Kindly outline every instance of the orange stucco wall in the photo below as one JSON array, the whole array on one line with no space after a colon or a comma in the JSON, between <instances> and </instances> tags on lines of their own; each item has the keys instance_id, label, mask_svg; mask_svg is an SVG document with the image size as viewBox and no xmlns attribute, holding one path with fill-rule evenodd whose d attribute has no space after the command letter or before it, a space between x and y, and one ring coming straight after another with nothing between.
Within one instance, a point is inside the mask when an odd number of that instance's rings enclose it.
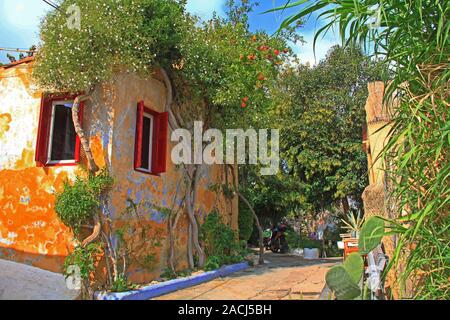
<instances>
[{"instance_id":1,"label":"orange stucco wall","mask_svg":"<svg viewBox=\"0 0 450 320\"><path fill-rule=\"evenodd\" d=\"M0 258L7 258L30 264L55 271L59 271L63 258L72 247L71 232L57 218L53 210L54 193L60 190L64 180L74 176L76 168L36 168L34 158L41 93L33 88L30 75L31 64L22 64L12 68L0 70Z\"/></svg>"},{"instance_id":2,"label":"orange stucco wall","mask_svg":"<svg viewBox=\"0 0 450 320\"><path fill-rule=\"evenodd\" d=\"M63 261L75 244L70 230L60 222L53 209L56 192L60 191L64 181L83 173L81 166L67 167L37 168L34 159L41 94L34 86L30 75L32 64L21 64L14 67L0 70L0 258L11 259L54 271L60 272ZM94 91L92 102L86 102L83 126L86 132L97 164L101 167L107 166L116 182L104 211L110 213L119 228L123 223L123 213L127 206L128 197L135 202L149 201L160 207L172 208L173 202L180 203L183 196L183 184L176 190L182 174L170 161L171 146L168 150L168 172L158 177L136 172L133 168L135 124L137 102L142 100L155 111L163 111L165 100L165 86L157 79L143 80L131 74L118 74L110 84L98 86ZM222 166L210 166L205 168L198 196L198 213L201 218L216 208L223 215L228 223L237 229L237 199L227 199L222 195L210 190L211 185L224 180L224 174ZM132 281L143 282L159 276L161 270L166 269L167 241L167 222L160 212L149 210L145 218L160 239L162 246L147 249L157 256L155 266L150 270L145 270L135 265L131 266L129 275ZM178 269L187 267L187 218L183 217L178 225L175 256Z\"/></svg>"},{"instance_id":3,"label":"orange stucco wall","mask_svg":"<svg viewBox=\"0 0 450 320\"><path fill-rule=\"evenodd\" d=\"M155 79L149 80L142 80L132 74L118 74L110 88L113 93L111 103L114 112L111 163L112 172L118 183L111 193L111 206L112 214L119 219L127 204L127 198L131 198L135 202L150 202L158 207L175 208L182 200L184 196L184 183L182 183L182 171L170 162L171 144L167 150L168 167L166 173L160 176L152 176L135 171L133 167L134 159L134 143L137 102L143 100L147 107L157 112L163 112L165 104L165 88L162 82ZM200 218L217 208L225 217L227 222L237 230L237 200L227 201L223 195L210 190L210 185L218 183L224 179L223 166L207 166L204 171L198 194L198 205L196 209ZM157 250L157 267L153 270L145 270L133 267L130 271L130 277L138 282L157 276L158 271L166 268L166 257L168 250L166 222L163 215L155 210L149 210L148 214L149 222L163 230L163 246ZM178 224L175 258L179 269L187 268L187 216Z\"/></svg>"}]
</instances>

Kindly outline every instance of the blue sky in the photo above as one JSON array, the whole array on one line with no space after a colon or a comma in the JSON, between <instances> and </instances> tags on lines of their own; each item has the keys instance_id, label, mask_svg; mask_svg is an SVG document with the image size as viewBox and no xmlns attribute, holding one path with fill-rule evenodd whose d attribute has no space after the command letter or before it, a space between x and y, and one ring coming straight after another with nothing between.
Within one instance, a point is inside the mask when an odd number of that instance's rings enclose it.
<instances>
[{"instance_id":1,"label":"blue sky","mask_svg":"<svg viewBox=\"0 0 450 320\"><path fill-rule=\"evenodd\" d=\"M41 0L0 0L0 47L15 48L29 48L30 46L39 42L38 28L41 18L52 8ZM283 18L291 14L292 10L288 10L282 15L278 13L261 14L266 10L284 4L286 0L260 0L261 5L250 16L250 25L253 30L264 30L270 33L276 31ZM322 25L317 23L314 15L308 18L307 23L298 31L308 43L304 45L297 44L292 46L298 54L303 63L309 62L313 64L315 63L312 46L314 31ZM188 0L188 5L187 9L191 12L197 14L207 20L215 10L220 16L224 14L226 0ZM320 40L316 47L316 56L317 60L322 59L330 47L340 42L339 38L330 32L325 38ZM5 51L0 51L0 61L4 63L8 62Z\"/></svg>"}]
</instances>

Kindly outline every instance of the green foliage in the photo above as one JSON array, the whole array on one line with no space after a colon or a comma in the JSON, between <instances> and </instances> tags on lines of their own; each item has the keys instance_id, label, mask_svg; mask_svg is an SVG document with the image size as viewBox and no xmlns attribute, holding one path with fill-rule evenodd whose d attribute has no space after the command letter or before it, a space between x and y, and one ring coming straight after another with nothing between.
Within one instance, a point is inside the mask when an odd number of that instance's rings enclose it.
<instances>
[{"instance_id":1,"label":"green foliage","mask_svg":"<svg viewBox=\"0 0 450 320\"><path fill-rule=\"evenodd\" d=\"M72 185L68 182L65 182L63 192L56 194L55 206L55 210L58 216L64 224L71 228L76 233L78 233L81 225L87 222L95 214L95 210L101 205L100 196L113 185L114 181L107 170L103 170L97 175L91 175L87 178L77 177Z\"/></svg>"},{"instance_id":2,"label":"green foliage","mask_svg":"<svg viewBox=\"0 0 450 320\"><path fill-rule=\"evenodd\" d=\"M390 217L396 217L392 223L396 226L395 231L400 235L396 252L392 258L390 267L405 266L399 269L401 284L405 285L408 281L414 281L414 296L418 299L432 300L439 299L446 300L450 299L450 261L449 257L450 247L449 215L450 209L450 186L449 182L450 168L450 124L448 116L448 86L449 80L448 61L441 65L420 66L422 72L409 81L411 91L399 105L396 118L391 132L392 136L386 149L385 158L392 166L389 182L393 190L392 201L397 207L396 212L392 212ZM422 101L413 105L410 101ZM429 79L426 83L423 79Z\"/></svg>"},{"instance_id":3,"label":"green foliage","mask_svg":"<svg viewBox=\"0 0 450 320\"><path fill-rule=\"evenodd\" d=\"M220 128L249 127L255 119L251 116L259 114L261 110L268 107L270 92L278 78L282 62L289 56L282 51L286 46L286 42L279 37L273 38L263 33L251 33L243 23L215 17L212 21L204 23L193 32L188 33L181 44L180 50L184 60L184 66L179 75L189 86L191 93L190 99L205 100L212 106L217 106L216 123Z\"/></svg>"},{"instance_id":4,"label":"green foliage","mask_svg":"<svg viewBox=\"0 0 450 320\"><path fill-rule=\"evenodd\" d=\"M332 243L331 245L328 245L328 243L326 243L324 249L324 253L328 258L335 257L342 257L343 255L343 251L340 249L338 247L336 243Z\"/></svg>"},{"instance_id":5,"label":"green foliage","mask_svg":"<svg viewBox=\"0 0 450 320\"><path fill-rule=\"evenodd\" d=\"M157 265L157 251L162 246L161 239L163 236L163 228L154 225L146 219L150 211L157 210L160 212L165 211L150 202L144 202L136 203L128 197L126 209L121 214L121 227L115 230L118 241L116 249L120 255L130 263L134 264L148 271L153 271Z\"/></svg>"},{"instance_id":6,"label":"green foliage","mask_svg":"<svg viewBox=\"0 0 450 320\"><path fill-rule=\"evenodd\" d=\"M111 291L114 292L124 292L129 291L130 287L126 276L122 274L119 274L113 284L111 288Z\"/></svg>"},{"instance_id":7,"label":"green foliage","mask_svg":"<svg viewBox=\"0 0 450 320\"><path fill-rule=\"evenodd\" d=\"M336 46L331 49L326 58L315 67L303 65L287 70L282 80L280 93L285 101L274 111L282 118L278 125L282 128L280 145L283 158L286 162L286 171L293 176L299 185L298 205L308 210L320 210L347 196L359 197L367 184L367 157L361 146L361 134L365 118L365 105L367 97L367 82L379 76L378 68L360 50L353 48L344 49Z\"/></svg>"},{"instance_id":8,"label":"green foliage","mask_svg":"<svg viewBox=\"0 0 450 320\"><path fill-rule=\"evenodd\" d=\"M292 229L290 228L288 228L285 233L285 236L290 248L294 249L297 248L303 248L302 245L302 241L303 241L302 237Z\"/></svg>"},{"instance_id":9,"label":"green foliage","mask_svg":"<svg viewBox=\"0 0 450 320\"><path fill-rule=\"evenodd\" d=\"M87 188L87 183L78 177L73 185L71 185L67 181L64 185L64 191L56 196L55 209L56 212L63 223L73 229L76 234L78 232L81 225L93 217L95 210L100 204L98 200Z\"/></svg>"},{"instance_id":10,"label":"green foliage","mask_svg":"<svg viewBox=\"0 0 450 320\"><path fill-rule=\"evenodd\" d=\"M239 242L236 234L230 227L223 223L222 219L219 213L213 212L208 214L201 228L201 238L207 258L206 265L210 268L239 262L243 260L244 249Z\"/></svg>"},{"instance_id":11,"label":"green foliage","mask_svg":"<svg viewBox=\"0 0 450 320\"><path fill-rule=\"evenodd\" d=\"M114 183L114 178L110 175L109 171L105 168L95 175L90 175L87 180L88 186L87 186L90 191L94 196L99 197L112 187Z\"/></svg>"},{"instance_id":12,"label":"green foliage","mask_svg":"<svg viewBox=\"0 0 450 320\"><path fill-rule=\"evenodd\" d=\"M322 241L309 239L307 236L302 237L291 228L288 228L285 233L286 239L288 243L290 248L307 248L312 249L316 248L322 251L323 247Z\"/></svg>"},{"instance_id":13,"label":"green foliage","mask_svg":"<svg viewBox=\"0 0 450 320\"><path fill-rule=\"evenodd\" d=\"M161 278L170 280L175 279L178 277L178 274L170 268L166 268L163 272L162 271Z\"/></svg>"},{"instance_id":14,"label":"green foliage","mask_svg":"<svg viewBox=\"0 0 450 320\"><path fill-rule=\"evenodd\" d=\"M243 195L249 200L258 216L263 229L279 221L288 214L296 209L298 201L297 200L302 197L302 190L296 181L287 175L281 174L278 176L261 176L259 170L261 169L257 166L240 166L239 171L239 180L241 183L240 190ZM240 212L248 209L245 205L240 203Z\"/></svg>"},{"instance_id":15,"label":"green foliage","mask_svg":"<svg viewBox=\"0 0 450 320\"><path fill-rule=\"evenodd\" d=\"M36 58L34 76L41 88L63 92L77 92L86 91L98 84L110 81L116 71L124 71L136 73L145 79L151 77L155 69L162 67L167 71L176 89L177 100L193 105L186 117L195 116L199 120L199 114L209 113L216 127L224 128L250 126L255 122L259 114L270 105L272 89L278 79L282 65L292 53L287 47L287 40L299 38L292 30L274 38L262 32L251 32L247 23L247 15L255 5L245 0L238 4L233 1L229 1L229 16L225 18L216 17L205 23L185 12L185 0L136 0L123 2L112 0L64 0L60 5L63 12L74 2L81 7L81 30L72 30L67 27L67 17L58 10L48 13L41 26L41 46ZM194 110L198 105L203 108Z\"/></svg>"},{"instance_id":16,"label":"green foliage","mask_svg":"<svg viewBox=\"0 0 450 320\"><path fill-rule=\"evenodd\" d=\"M61 11L55 10L49 13L45 18L41 26L41 37L42 45L37 55L34 73L35 78L42 87L54 89L61 91L76 92L86 90L99 83L109 81L115 71L120 70L135 72L145 77L150 76L154 65L169 66L179 58L177 47L181 39L180 30L184 22L183 7L180 1L170 0L140 0L126 1L104 0L93 1L89 0L63 0L60 5ZM69 29L67 25L67 16L63 14L71 4L77 4L81 9L81 30Z\"/></svg>"},{"instance_id":17,"label":"green foliage","mask_svg":"<svg viewBox=\"0 0 450 320\"><path fill-rule=\"evenodd\" d=\"M286 69L282 74L273 95L273 104L266 116L271 121L270 126L277 125L281 131L280 145L282 162L281 171L277 176L260 176L257 168L240 168L240 181L245 181L240 190L253 205L263 225L274 223L289 215L296 216L321 212L326 208L330 208L338 201L347 196L351 196L360 205L360 196L367 184L367 157L361 146L361 133L365 118L365 105L367 97L367 82L381 77L382 72L378 64L372 62L357 49L346 49L335 47L330 50L325 60L315 67L301 65Z\"/></svg>"},{"instance_id":18,"label":"green foliage","mask_svg":"<svg viewBox=\"0 0 450 320\"><path fill-rule=\"evenodd\" d=\"M139 264L142 267L147 270L153 270L155 266L156 260L156 255L152 253L150 253L143 256Z\"/></svg>"},{"instance_id":19,"label":"green foliage","mask_svg":"<svg viewBox=\"0 0 450 320\"><path fill-rule=\"evenodd\" d=\"M394 208L389 217L394 219L395 231L400 236L395 254L391 260L390 267L401 265L401 283L413 280L413 295L418 299L449 299L450 289L448 278L450 271L448 255L449 249L449 223L448 216L450 201L448 178L450 170L450 152L448 108L448 85L450 74L448 70L450 22L449 18L450 0L397 1L391 0L374 2L370 0L355 1L339 0L306 1L308 5L283 23L283 27L316 11L321 11L320 18L328 18L324 27L318 30L315 39L336 25L343 40L348 44L361 44L376 55L385 56L385 64L393 68L393 78L385 93L385 101L391 102L395 92L396 101L389 141L382 156L389 166L388 174L393 191L392 203Z\"/></svg>"},{"instance_id":20,"label":"green foliage","mask_svg":"<svg viewBox=\"0 0 450 320\"><path fill-rule=\"evenodd\" d=\"M345 269L354 283L359 284L360 281L363 275L364 266L364 262L360 254L356 253L351 253L347 258L343 265Z\"/></svg>"},{"instance_id":21,"label":"green foliage","mask_svg":"<svg viewBox=\"0 0 450 320\"><path fill-rule=\"evenodd\" d=\"M214 256L208 256L207 260L205 264L205 269L206 271L210 271L218 269L222 266L222 260L224 260L220 257Z\"/></svg>"},{"instance_id":22,"label":"green foliage","mask_svg":"<svg viewBox=\"0 0 450 320\"><path fill-rule=\"evenodd\" d=\"M358 233L360 232L365 220L360 211L356 213L352 212L348 213L346 219L341 220L344 225L346 226L342 227L348 231Z\"/></svg>"},{"instance_id":23,"label":"green foliage","mask_svg":"<svg viewBox=\"0 0 450 320\"><path fill-rule=\"evenodd\" d=\"M361 255L367 254L378 246L381 242L384 232L384 221L377 217L372 217L364 223L362 227L359 242L359 246L360 252L350 254L344 262L343 266L336 266L330 269L326 276L326 281L328 286L334 293L338 300L352 300L358 298L363 298L367 295L365 282L362 281L364 272L364 261Z\"/></svg>"},{"instance_id":24,"label":"green foliage","mask_svg":"<svg viewBox=\"0 0 450 320\"><path fill-rule=\"evenodd\" d=\"M161 274L161 278L168 280L171 280L179 278L186 277L190 276L192 274L192 270L188 269L182 271L176 272L169 268L168 268L164 270L165 271Z\"/></svg>"},{"instance_id":25,"label":"green foliage","mask_svg":"<svg viewBox=\"0 0 450 320\"><path fill-rule=\"evenodd\" d=\"M359 253L354 253L348 256L348 257L342 266L336 266L330 269L326 276L326 281L328 286L334 293L338 300L352 300L361 296L360 282L363 276L364 266L364 262Z\"/></svg>"},{"instance_id":26,"label":"green foliage","mask_svg":"<svg viewBox=\"0 0 450 320\"><path fill-rule=\"evenodd\" d=\"M323 248L323 246L322 241L318 240L308 239L302 239L298 244L299 248L317 249L322 250Z\"/></svg>"},{"instance_id":27,"label":"green foliage","mask_svg":"<svg viewBox=\"0 0 450 320\"><path fill-rule=\"evenodd\" d=\"M84 280L88 280L91 273L95 272L96 268L95 264L97 261L98 256L102 253L102 248L100 244L92 243L84 247L80 246L75 248L73 252L67 256L64 262L64 275L69 276L72 274L68 274L69 267L74 265L78 267L80 272L80 277Z\"/></svg>"},{"instance_id":28,"label":"green foliage","mask_svg":"<svg viewBox=\"0 0 450 320\"><path fill-rule=\"evenodd\" d=\"M361 295L361 291L358 285L354 282L349 274L346 269L342 266L335 266L329 270L326 276L326 282L329 287L334 293L338 300L353 300Z\"/></svg>"},{"instance_id":29,"label":"green foliage","mask_svg":"<svg viewBox=\"0 0 450 320\"><path fill-rule=\"evenodd\" d=\"M385 225L384 220L378 217L372 217L366 221L362 227L359 238L358 249L359 247L360 254L367 254L374 249L380 244L385 233Z\"/></svg>"}]
</instances>

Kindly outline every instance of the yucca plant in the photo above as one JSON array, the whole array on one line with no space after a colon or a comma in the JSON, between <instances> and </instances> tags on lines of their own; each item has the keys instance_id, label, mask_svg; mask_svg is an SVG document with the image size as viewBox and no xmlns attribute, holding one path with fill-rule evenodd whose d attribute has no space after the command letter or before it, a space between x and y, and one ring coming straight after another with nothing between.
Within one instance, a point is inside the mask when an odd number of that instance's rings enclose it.
<instances>
[{"instance_id":1,"label":"yucca plant","mask_svg":"<svg viewBox=\"0 0 450 320\"><path fill-rule=\"evenodd\" d=\"M345 45L359 44L372 54L383 58L393 75L385 93L386 103L396 97L395 109L390 126L389 140L382 154L383 160L388 164L388 178L393 190L392 199L395 209L391 214L393 229L399 236L395 254L388 268L395 267L402 263L401 283L412 282L412 297L419 299L450 299L449 267L450 253L449 215L450 209L450 118L448 114L449 106L449 58L450 0L319 0L313 1L289 1L283 6L273 10L283 10L289 7L298 7L299 11L282 23L281 29L315 12L319 13L318 18L326 22L315 34L314 45L319 36L336 27Z\"/></svg>"},{"instance_id":2,"label":"yucca plant","mask_svg":"<svg viewBox=\"0 0 450 320\"><path fill-rule=\"evenodd\" d=\"M353 237L358 238L365 219L360 211L356 212L351 212L347 214L346 219L341 219L341 220L344 225L344 229L351 233Z\"/></svg>"}]
</instances>

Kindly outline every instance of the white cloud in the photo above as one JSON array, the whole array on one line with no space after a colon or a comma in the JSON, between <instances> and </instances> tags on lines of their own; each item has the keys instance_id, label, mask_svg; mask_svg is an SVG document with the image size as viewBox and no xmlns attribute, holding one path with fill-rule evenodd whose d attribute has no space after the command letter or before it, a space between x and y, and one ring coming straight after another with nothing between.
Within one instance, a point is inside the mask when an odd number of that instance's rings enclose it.
<instances>
[{"instance_id":1,"label":"white cloud","mask_svg":"<svg viewBox=\"0 0 450 320\"><path fill-rule=\"evenodd\" d=\"M316 43L315 50L315 57L314 54L313 42L314 40L314 30L307 32L302 32L301 34L306 42L305 44L297 44L293 46L294 51L299 57L301 63L305 63L309 62L312 66L316 64L321 60L325 58L327 53L332 46L340 44L339 37L333 34L332 30L322 38L322 35L318 38Z\"/></svg>"},{"instance_id":2,"label":"white cloud","mask_svg":"<svg viewBox=\"0 0 450 320\"><path fill-rule=\"evenodd\" d=\"M335 25L324 34L321 34L317 39L315 47L315 56L313 45L315 32L331 22L331 17L318 17L329 7L326 7L309 15L301 29L300 28L299 33L304 39L306 44L297 44L293 45L293 51L299 56L301 64L310 63L310 65L315 65L325 58L330 48L341 43L340 37Z\"/></svg>"},{"instance_id":3,"label":"white cloud","mask_svg":"<svg viewBox=\"0 0 450 320\"><path fill-rule=\"evenodd\" d=\"M187 10L191 13L200 16L203 20L207 20L212 18L213 11L214 12L223 17L225 14L224 8L227 0L187 0Z\"/></svg>"}]
</instances>

